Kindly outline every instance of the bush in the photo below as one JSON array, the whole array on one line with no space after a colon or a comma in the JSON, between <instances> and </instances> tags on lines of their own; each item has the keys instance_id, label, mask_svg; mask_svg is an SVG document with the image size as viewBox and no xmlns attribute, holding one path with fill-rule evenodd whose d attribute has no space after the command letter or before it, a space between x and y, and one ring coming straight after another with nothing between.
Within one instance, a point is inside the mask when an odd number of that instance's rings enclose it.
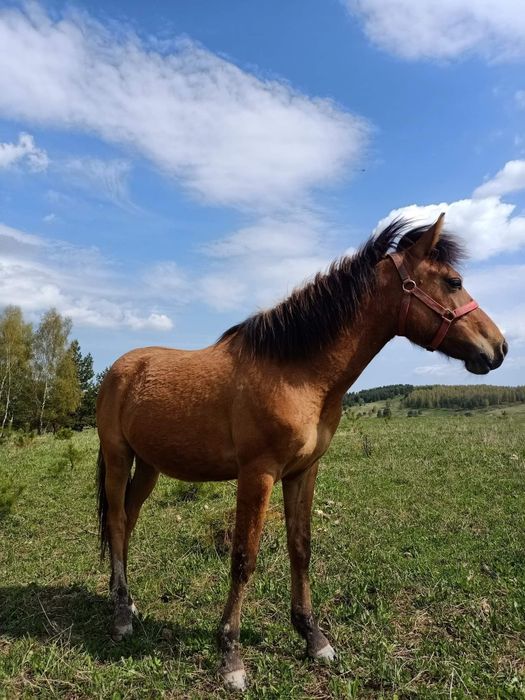
<instances>
[{"instance_id":1,"label":"bush","mask_svg":"<svg viewBox=\"0 0 525 700\"><path fill-rule=\"evenodd\" d=\"M60 440L68 440L72 438L73 436L73 431L71 428L65 427L61 427L55 432L54 437L55 439Z\"/></svg>"},{"instance_id":2,"label":"bush","mask_svg":"<svg viewBox=\"0 0 525 700\"><path fill-rule=\"evenodd\" d=\"M24 486L16 485L14 483L8 476L5 476L0 473L0 521L9 515L14 505L24 490Z\"/></svg>"},{"instance_id":3,"label":"bush","mask_svg":"<svg viewBox=\"0 0 525 700\"><path fill-rule=\"evenodd\" d=\"M18 431L13 433L14 440L14 444L18 447L25 447L28 443L34 439L35 435L33 432Z\"/></svg>"}]
</instances>

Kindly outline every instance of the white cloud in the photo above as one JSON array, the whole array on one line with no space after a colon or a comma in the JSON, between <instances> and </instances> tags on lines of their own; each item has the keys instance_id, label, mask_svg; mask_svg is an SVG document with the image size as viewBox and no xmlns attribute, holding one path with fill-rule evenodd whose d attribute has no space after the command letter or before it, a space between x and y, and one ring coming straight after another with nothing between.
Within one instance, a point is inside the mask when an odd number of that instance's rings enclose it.
<instances>
[{"instance_id":1,"label":"white cloud","mask_svg":"<svg viewBox=\"0 0 525 700\"><path fill-rule=\"evenodd\" d=\"M456 375L467 374L467 372L462 365L445 362L440 357L434 364L415 367L413 371L416 375L432 377L447 377L451 375Z\"/></svg>"},{"instance_id":2,"label":"white cloud","mask_svg":"<svg viewBox=\"0 0 525 700\"><path fill-rule=\"evenodd\" d=\"M361 19L366 33L370 40L381 48L405 59L452 59L464 54L477 54L490 59L507 59L525 55L525 14L522 0L419 0L342 0L350 12Z\"/></svg>"},{"instance_id":3,"label":"white cloud","mask_svg":"<svg viewBox=\"0 0 525 700\"><path fill-rule=\"evenodd\" d=\"M494 196L500 196L525 189L525 160L513 160L507 162L501 170L491 179L481 185L474 191L473 196L479 198Z\"/></svg>"},{"instance_id":4,"label":"white cloud","mask_svg":"<svg viewBox=\"0 0 525 700\"><path fill-rule=\"evenodd\" d=\"M232 270L231 274L227 273L207 274L203 276L198 280L198 284L195 291L195 298L203 301L216 311L224 312L242 308L251 297L250 291L244 277L238 275Z\"/></svg>"},{"instance_id":5,"label":"white cloud","mask_svg":"<svg viewBox=\"0 0 525 700\"><path fill-rule=\"evenodd\" d=\"M71 158L61 163L56 164L67 178L69 182L96 194L116 204L123 205L129 205L127 181L131 166L128 161L117 159L105 160L91 157Z\"/></svg>"},{"instance_id":6,"label":"white cloud","mask_svg":"<svg viewBox=\"0 0 525 700\"><path fill-rule=\"evenodd\" d=\"M190 285L189 279L184 270L176 263L172 261L163 261L148 268L143 274L143 280L151 291L157 293L173 295L180 297L184 300Z\"/></svg>"},{"instance_id":7,"label":"white cloud","mask_svg":"<svg viewBox=\"0 0 525 700\"><path fill-rule=\"evenodd\" d=\"M128 328L134 330L151 329L161 331L169 330L174 326L169 316L156 309L147 308L151 301L142 298L135 288L129 290L96 249L85 249L59 241L49 241L0 224L0 297L3 303L18 305L28 314L38 314L52 306L71 318L76 325L106 328Z\"/></svg>"},{"instance_id":8,"label":"white cloud","mask_svg":"<svg viewBox=\"0 0 525 700\"><path fill-rule=\"evenodd\" d=\"M226 258L250 255L263 256L288 257L295 256L299 249L311 249L318 244L318 228L321 223L306 213L302 213L292 217L281 218L268 216L261 219L250 225L245 227L222 239L213 242L203 247L203 251L211 257Z\"/></svg>"},{"instance_id":9,"label":"white cloud","mask_svg":"<svg viewBox=\"0 0 525 700\"><path fill-rule=\"evenodd\" d=\"M525 246L525 216L513 215L516 208L514 204L502 202L499 197L494 196L476 199L465 199L449 203L443 203L424 206L414 204L394 210L377 225L377 229L381 229L392 219L403 216L421 223L433 223L441 212L446 212L446 227L463 238L470 257L475 260L483 260L500 253L515 251Z\"/></svg>"},{"instance_id":10,"label":"white cloud","mask_svg":"<svg viewBox=\"0 0 525 700\"><path fill-rule=\"evenodd\" d=\"M304 211L295 215L266 217L227 236L212 242L201 248L205 261L202 272L193 276L185 273L174 263L164 263L154 266L143 276L152 291L162 297L173 297L182 302L199 301L220 312L236 311L246 314L274 304L319 270L325 268L334 256L332 233L324 223L313 214Z\"/></svg>"},{"instance_id":11,"label":"white cloud","mask_svg":"<svg viewBox=\"0 0 525 700\"><path fill-rule=\"evenodd\" d=\"M267 217L207 246L204 251L212 263L211 272L201 278L198 286L200 298L214 308L221 310L237 309L252 312L259 308L271 306L289 294L294 287L301 284L321 269L325 268L334 256L331 233L327 225L312 213L304 212L280 217Z\"/></svg>"},{"instance_id":12,"label":"white cloud","mask_svg":"<svg viewBox=\"0 0 525 700\"><path fill-rule=\"evenodd\" d=\"M309 189L340 177L361 154L369 129L364 121L334 105L329 99L313 99L292 89L287 83L263 79L240 69L232 63L187 40L174 44L170 53L162 53L133 34L107 29L84 14L72 13L55 22L38 5L32 4L29 9L7 8L0 11L0 115L94 133L106 140L133 148L205 200L219 203L250 206L287 203L308 194Z\"/></svg>"},{"instance_id":13,"label":"white cloud","mask_svg":"<svg viewBox=\"0 0 525 700\"><path fill-rule=\"evenodd\" d=\"M517 90L515 94L515 99L517 104L519 108L525 109L525 90Z\"/></svg>"},{"instance_id":14,"label":"white cloud","mask_svg":"<svg viewBox=\"0 0 525 700\"><path fill-rule=\"evenodd\" d=\"M468 275L468 289L497 324L510 341L511 351L513 346L525 344L525 264L507 264L475 269L471 270Z\"/></svg>"},{"instance_id":15,"label":"white cloud","mask_svg":"<svg viewBox=\"0 0 525 700\"><path fill-rule=\"evenodd\" d=\"M0 143L0 169L5 168L9 168L17 164L25 164L29 170L35 172L43 171L47 168L49 161L45 151L37 147L32 136L22 132L19 136L18 143L10 143L8 142Z\"/></svg>"}]
</instances>

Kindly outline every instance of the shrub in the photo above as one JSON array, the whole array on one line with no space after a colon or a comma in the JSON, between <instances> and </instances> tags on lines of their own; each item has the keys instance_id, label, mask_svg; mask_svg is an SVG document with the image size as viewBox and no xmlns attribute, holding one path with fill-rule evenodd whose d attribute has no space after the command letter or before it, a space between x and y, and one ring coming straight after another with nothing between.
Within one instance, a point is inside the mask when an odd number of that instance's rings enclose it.
<instances>
[{"instance_id":1,"label":"shrub","mask_svg":"<svg viewBox=\"0 0 525 700\"><path fill-rule=\"evenodd\" d=\"M60 440L70 440L73 436L73 431L71 428L65 427L61 427L55 432L54 437L55 439Z\"/></svg>"}]
</instances>

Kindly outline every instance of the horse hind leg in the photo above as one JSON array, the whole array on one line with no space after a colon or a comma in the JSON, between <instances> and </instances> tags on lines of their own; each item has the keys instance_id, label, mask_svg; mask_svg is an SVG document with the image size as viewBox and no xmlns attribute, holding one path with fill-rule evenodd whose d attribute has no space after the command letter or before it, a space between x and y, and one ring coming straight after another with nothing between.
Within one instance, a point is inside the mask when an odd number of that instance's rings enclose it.
<instances>
[{"instance_id":1,"label":"horse hind leg","mask_svg":"<svg viewBox=\"0 0 525 700\"><path fill-rule=\"evenodd\" d=\"M125 507L126 493L129 489L131 468L134 456L128 445L112 446L102 445L99 460L99 509L101 544L102 554L107 544L109 546L111 565L110 592L114 606L113 622L111 636L115 642L132 633L132 602L129 594L125 566L124 546L126 533L127 519Z\"/></svg>"},{"instance_id":2,"label":"horse hind leg","mask_svg":"<svg viewBox=\"0 0 525 700\"><path fill-rule=\"evenodd\" d=\"M151 493L157 482L159 475L158 471L143 461L137 456L133 478L127 489L125 501L126 520L126 524L123 553L125 574L127 580L127 568L129 544L131 536L139 515L142 506ZM132 600L131 596L129 596L132 614L137 614L136 608Z\"/></svg>"}]
</instances>

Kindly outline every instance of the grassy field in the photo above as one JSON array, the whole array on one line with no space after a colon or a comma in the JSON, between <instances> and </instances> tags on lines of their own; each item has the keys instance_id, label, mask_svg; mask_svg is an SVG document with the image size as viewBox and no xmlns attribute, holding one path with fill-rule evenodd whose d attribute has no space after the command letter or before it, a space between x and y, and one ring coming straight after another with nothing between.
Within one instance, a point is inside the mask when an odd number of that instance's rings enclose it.
<instances>
[{"instance_id":1,"label":"grassy field","mask_svg":"<svg viewBox=\"0 0 525 700\"><path fill-rule=\"evenodd\" d=\"M422 418L344 420L321 467L314 508L312 573L315 605L323 628L338 651L338 661L329 668L305 659L303 643L289 625L289 579L280 488L276 488L264 534L258 565L245 606L242 640L250 681L249 698L525 698L525 413L434 417L428 411ZM216 675L218 661L214 635L228 588L230 532L235 495L234 484L190 486L163 478L143 511L131 549L130 584L142 616L133 638L117 645L109 640L110 609L107 600L107 568L98 561L94 512L95 434L88 431L64 442L46 436L21 445L12 440L0 447L0 698L226 698Z\"/></svg>"}]
</instances>

